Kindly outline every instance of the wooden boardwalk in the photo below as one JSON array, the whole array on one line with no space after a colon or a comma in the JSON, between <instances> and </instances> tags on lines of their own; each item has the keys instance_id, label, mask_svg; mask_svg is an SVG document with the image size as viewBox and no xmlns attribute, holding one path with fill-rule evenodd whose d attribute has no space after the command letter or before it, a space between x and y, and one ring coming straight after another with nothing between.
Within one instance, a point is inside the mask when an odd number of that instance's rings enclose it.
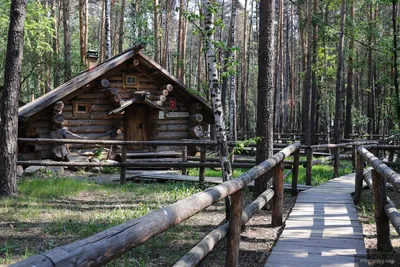
<instances>
[{"instance_id":1,"label":"wooden boardwalk","mask_svg":"<svg viewBox=\"0 0 400 267\"><path fill-rule=\"evenodd\" d=\"M299 194L293 209L285 223L285 227L265 266L267 267L290 266L305 266L309 267L318 266L368 266L366 258L366 251L364 243L362 227L359 223L355 207L350 193L354 192L354 174L344 176L333 179L319 186L304 191Z\"/></svg>"}]
</instances>

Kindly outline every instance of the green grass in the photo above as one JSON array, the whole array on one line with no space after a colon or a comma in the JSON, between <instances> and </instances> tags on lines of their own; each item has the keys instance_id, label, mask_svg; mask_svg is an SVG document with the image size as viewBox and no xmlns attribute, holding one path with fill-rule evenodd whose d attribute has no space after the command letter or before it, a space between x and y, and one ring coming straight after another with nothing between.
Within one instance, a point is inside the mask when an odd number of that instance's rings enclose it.
<instances>
[{"instance_id":1,"label":"green grass","mask_svg":"<svg viewBox=\"0 0 400 267\"><path fill-rule=\"evenodd\" d=\"M222 171L208 168L206 168L205 172L205 176L208 177L222 177ZM233 177L235 178L241 175L250 169L242 168L238 168L240 169L234 169L233 173ZM194 176L198 176L199 174L199 169L197 168L193 169L189 169L188 171L189 175Z\"/></svg>"},{"instance_id":2,"label":"green grass","mask_svg":"<svg viewBox=\"0 0 400 267\"><path fill-rule=\"evenodd\" d=\"M316 165L312 167L312 185L315 186L322 184L334 178L334 174L333 167L331 163ZM351 161L340 160L339 176L351 173L353 172ZM298 184L305 184L306 174L306 168L301 165L299 167L299 171ZM285 181L290 184L292 180L292 174L289 174ZM306 160L303 157L299 160Z\"/></svg>"},{"instance_id":3,"label":"green grass","mask_svg":"<svg viewBox=\"0 0 400 267\"><path fill-rule=\"evenodd\" d=\"M194 183L175 182L159 183L129 183L122 185L115 183L96 183L87 179L77 179L54 177L40 179L32 177L28 179L23 179L18 183L19 195L15 197L6 197L0 198L0 218L3 223L0 227L0 266L10 264L46 250L84 238L132 219L143 216L152 211L171 204L198 192L204 190L204 186ZM116 264L110 264L110 266L147 266L148 262L152 260L154 250L163 251L165 244L171 240L175 242L185 242L190 239L190 246L200 238L195 226L181 225L149 241L134 252L118 259ZM170 260L168 254L166 254L168 264L172 264L176 257ZM177 246L175 255L183 255Z\"/></svg>"},{"instance_id":4,"label":"green grass","mask_svg":"<svg viewBox=\"0 0 400 267\"><path fill-rule=\"evenodd\" d=\"M32 178L20 180L18 184L19 193L18 197L6 197L0 198L0 218L3 223L0 227L0 236L5 237L0 240L0 264L9 264L46 250L84 238L132 219L140 217L152 211L173 203L205 189L209 185L202 186L197 183L174 182L160 183L151 182L119 184L115 183L97 183L88 179L76 179L57 177L53 175L48 175L44 178ZM216 226L211 224L200 226L193 222L197 217L193 217L188 221L156 237L149 240L143 245L139 247L110 263L109 266L126 266L171 265L175 262L200 239L203 234L212 230ZM333 177L333 168L329 165L319 165L313 167L313 184L319 184ZM351 164L346 161L341 161L342 168L340 173L351 173ZM212 169L206 169L206 176L222 177L221 171ZM235 169L233 177L237 177L249 169ZM300 167L300 183L304 183L305 175L305 169ZM189 169L190 175L198 175L198 169ZM251 193L246 189L244 194L249 199L253 198ZM223 210L223 203L216 203L218 209ZM165 244L169 244L168 253L164 253L165 249ZM24 233L29 237L24 239ZM290 182L291 176L286 179Z\"/></svg>"}]
</instances>

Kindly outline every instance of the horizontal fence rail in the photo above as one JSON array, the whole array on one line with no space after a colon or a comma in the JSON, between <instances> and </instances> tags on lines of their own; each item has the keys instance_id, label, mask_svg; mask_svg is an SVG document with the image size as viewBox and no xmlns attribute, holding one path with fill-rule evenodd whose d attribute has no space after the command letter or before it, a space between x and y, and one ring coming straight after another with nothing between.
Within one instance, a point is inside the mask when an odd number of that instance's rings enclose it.
<instances>
[{"instance_id":1,"label":"horizontal fence rail","mask_svg":"<svg viewBox=\"0 0 400 267\"><path fill-rule=\"evenodd\" d=\"M99 140L65 139L33 138L19 138L17 142L22 143L49 145L50 144L85 144L109 146L122 146L121 162L49 162L38 160L17 161L17 164L24 166L53 166L76 167L119 167L121 184L126 183L126 172L127 168L151 167L158 168L182 168L182 174L186 174L188 168L199 168L199 181L203 183L205 180L205 168L216 168L220 167L219 158L206 158L206 151L207 147L217 147L217 141L199 140L185 140L173 141L169 140L159 141L133 141ZM307 161L285 162L284 168L291 169L298 163L303 164L306 168L306 185L312 185L312 166L333 160L334 172L334 176L337 177L339 172L339 160L351 158L355 169L355 148L359 145L377 144L377 141L357 141L348 143L315 145L311 146L300 146L307 157ZM176 160L170 159L161 161L141 160L135 160L135 162L127 160L127 146L131 145L150 146L160 146L162 145L183 147L182 153L182 157ZM236 160L232 158L232 168L251 168L255 166L255 160ZM187 147L199 147L200 153L200 157L192 157L187 155ZM352 156L340 154L340 149L350 148L352 148ZM230 147L236 147L239 143L241 148L243 142L238 141L227 142ZM278 151L288 145L284 144L274 144L274 151ZM258 145L254 142L249 144L247 142L245 147L254 148ZM313 160L313 155L326 155L325 158ZM331 149L331 153L317 152L316 151ZM297 189L293 189L294 195Z\"/></svg>"},{"instance_id":2,"label":"horizontal fence rail","mask_svg":"<svg viewBox=\"0 0 400 267\"><path fill-rule=\"evenodd\" d=\"M227 262L237 262L237 255L233 252L238 249L238 232L240 238L240 229L248 210L242 215L241 206L240 190L269 170L274 169L274 198L272 206L272 222L280 225L282 221L283 181L282 161L287 157L300 149L300 143L295 143L285 148L260 164L254 167L234 180L230 180L184 199L166 207L152 212L142 217L132 220L89 237L64 246L58 247L44 253L29 258L13 265L14 267L29 266L53 267L58 266L97 266L102 265L116 258L131 249L140 246L149 239L162 233L182 222L216 202L228 196L232 196L231 218L228 227L231 231L227 254ZM232 217L235 212L240 216ZM267 195L272 194L267 190ZM250 210L254 209L253 205Z\"/></svg>"},{"instance_id":3,"label":"horizontal fence rail","mask_svg":"<svg viewBox=\"0 0 400 267\"><path fill-rule=\"evenodd\" d=\"M390 235L390 223L392 224L398 234L400 235L400 214L394 204L387 195L387 182L393 186L398 191L400 191L400 175L385 164L381 160L368 150L369 149L378 154L379 150L388 150L390 151L399 149L400 146L374 145L364 146L357 147L356 166L356 173L354 201L357 206L361 203L361 194L363 181L367 182L368 187L373 190L374 208L374 215L377 232L377 247L379 251L389 252L393 250ZM364 162L368 163L373 168L365 173L364 172Z\"/></svg>"}]
</instances>

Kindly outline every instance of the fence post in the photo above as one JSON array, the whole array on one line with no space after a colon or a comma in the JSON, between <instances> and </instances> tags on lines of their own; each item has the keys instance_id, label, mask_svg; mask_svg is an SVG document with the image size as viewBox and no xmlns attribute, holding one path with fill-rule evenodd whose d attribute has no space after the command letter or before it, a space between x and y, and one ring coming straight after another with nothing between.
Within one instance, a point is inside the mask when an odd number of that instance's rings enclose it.
<instances>
[{"instance_id":1,"label":"fence post","mask_svg":"<svg viewBox=\"0 0 400 267\"><path fill-rule=\"evenodd\" d=\"M185 145L183 146L182 155L182 162L187 162L187 146ZM186 175L187 174L187 170L186 167L182 167L182 175Z\"/></svg>"},{"instance_id":2,"label":"fence post","mask_svg":"<svg viewBox=\"0 0 400 267\"><path fill-rule=\"evenodd\" d=\"M200 146L200 162L204 163L206 160L206 147L204 146ZM199 181L200 183L204 183L205 181L205 167L200 167L199 170Z\"/></svg>"},{"instance_id":3,"label":"fence post","mask_svg":"<svg viewBox=\"0 0 400 267\"><path fill-rule=\"evenodd\" d=\"M386 182L384 178L375 170L373 169L371 173L373 184L374 211L374 216L376 224L377 238L377 247L378 251L389 252L393 250L390 237L390 228L389 219L386 213L384 208L387 203L387 199Z\"/></svg>"},{"instance_id":4,"label":"fence post","mask_svg":"<svg viewBox=\"0 0 400 267\"><path fill-rule=\"evenodd\" d=\"M126 161L127 147L126 145L122 145L121 158L121 165L122 163L120 170L120 183L121 185L125 184L126 180L126 166L125 168L124 164Z\"/></svg>"},{"instance_id":5,"label":"fence post","mask_svg":"<svg viewBox=\"0 0 400 267\"><path fill-rule=\"evenodd\" d=\"M392 149L391 151L390 149L389 154L388 162L393 162L394 158L394 153Z\"/></svg>"},{"instance_id":6,"label":"fence post","mask_svg":"<svg viewBox=\"0 0 400 267\"><path fill-rule=\"evenodd\" d=\"M364 162L360 153L357 150L356 155L356 169L355 184L355 188L354 201L355 205L359 205L361 201L361 196L363 181L364 173Z\"/></svg>"},{"instance_id":7,"label":"fence post","mask_svg":"<svg viewBox=\"0 0 400 267\"><path fill-rule=\"evenodd\" d=\"M356 145L352 145L352 165L353 171L356 170Z\"/></svg>"},{"instance_id":8,"label":"fence post","mask_svg":"<svg viewBox=\"0 0 400 267\"><path fill-rule=\"evenodd\" d=\"M229 223L227 237L227 250L226 255L225 266L229 267L233 266L238 266L239 253L242 222L242 210L241 189L231 195L231 206Z\"/></svg>"},{"instance_id":9,"label":"fence post","mask_svg":"<svg viewBox=\"0 0 400 267\"><path fill-rule=\"evenodd\" d=\"M283 222L282 217L283 200L284 194L283 177L284 165L283 161L279 162L274 168L273 184L274 196L272 199L271 223L273 227L280 226L281 226Z\"/></svg>"},{"instance_id":10,"label":"fence post","mask_svg":"<svg viewBox=\"0 0 400 267\"><path fill-rule=\"evenodd\" d=\"M312 167L313 155L313 151L312 147L309 147L305 150L307 151L306 155L307 153L306 171L306 185L311 185L312 183Z\"/></svg>"},{"instance_id":11,"label":"fence post","mask_svg":"<svg viewBox=\"0 0 400 267\"><path fill-rule=\"evenodd\" d=\"M334 178L339 177L339 171L340 155L340 149L341 148L337 147L333 149L334 153Z\"/></svg>"},{"instance_id":12,"label":"fence post","mask_svg":"<svg viewBox=\"0 0 400 267\"><path fill-rule=\"evenodd\" d=\"M299 149L295 151L293 157L293 166L292 179L292 183L291 190L292 196L298 195L298 191L297 187L298 183L299 165L300 157L300 149Z\"/></svg>"}]
</instances>

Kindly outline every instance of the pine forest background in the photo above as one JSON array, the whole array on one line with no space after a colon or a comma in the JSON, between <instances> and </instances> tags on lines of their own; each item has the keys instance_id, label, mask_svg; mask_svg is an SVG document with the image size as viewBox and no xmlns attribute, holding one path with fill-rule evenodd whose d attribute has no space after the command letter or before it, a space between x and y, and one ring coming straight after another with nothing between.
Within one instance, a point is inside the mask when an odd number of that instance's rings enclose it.
<instances>
[{"instance_id":1,"label":"pine forest background","mask_svg":"<svg viewBox=\"0 0 400 267\"><path fill-rule=\"evenodd\" d=\"M276 0L275 4L274 125L274 132L302 132L302 128L310 130L310 143L315 143L315 133L334 133L335 100L341 105L339 109L341 135L348 137L351 133L388 134L390 129L396 129L398 120L397 49L397 1L379 0L307 0ZM86 69L85 60L87 50L99 51L101 61L106 60L107 35L110 35L111 57L140 42L148 44L144 52L181 80L194 92L209 100L206 58L204 49L203 18L200 0L184 0L29 0L27 6L24 52L20 93L21 100L28 102L53 89ZM258 61L259 37L259 0L215 0L216 26L214 34L222 89L223 104L231 139L255 136L256 118ZM3 82L10 4L9 0L0 0L0 61L0 87ZM338 67L343 77L337 84ZM343 57L338 53L343 46ZM344 39L342 47L340 43L342 34Z\"/></svg>"}]
</instances>

